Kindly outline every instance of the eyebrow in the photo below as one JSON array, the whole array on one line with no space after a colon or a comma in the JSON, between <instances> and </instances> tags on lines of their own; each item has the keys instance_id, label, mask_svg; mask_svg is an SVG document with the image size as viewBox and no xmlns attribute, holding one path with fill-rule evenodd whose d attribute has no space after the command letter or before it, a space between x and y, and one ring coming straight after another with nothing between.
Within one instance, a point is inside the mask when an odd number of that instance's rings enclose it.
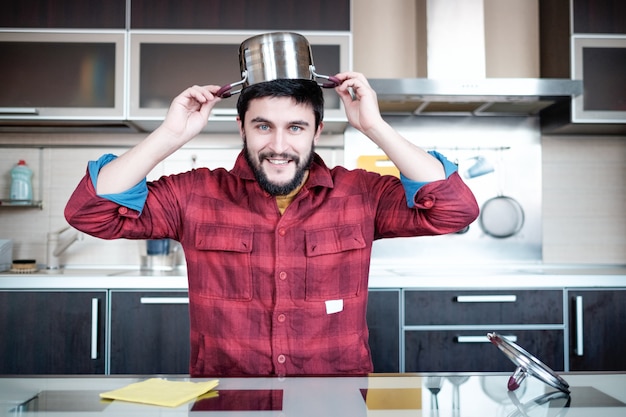
<instances>
[{"instance_id":1,"label":"eyebrow","mask_svg":"<svg viewBox=\"0 0 626 417\"><path fill-rule=\"evenodd\" d=\"M256 117L252 119L251 118L251 122L256 123L265 123L272 124L272 122L262 117ZM309 126L309 122L308 122L304 120L295 120L288 123L290 125L296 125Z\"/></svg>"}]
</instances>

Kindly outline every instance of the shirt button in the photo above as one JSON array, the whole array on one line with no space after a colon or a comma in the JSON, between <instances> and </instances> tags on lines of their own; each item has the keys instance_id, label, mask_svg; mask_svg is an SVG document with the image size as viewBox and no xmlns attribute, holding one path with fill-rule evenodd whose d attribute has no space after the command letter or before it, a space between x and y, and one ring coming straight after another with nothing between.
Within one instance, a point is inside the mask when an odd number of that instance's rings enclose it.
<instances>
[{"instance_id":1,"label":"shirt button","mask_svg":"<svg viewBox=\"0 0 626 417\"><path fill-rule=\"evenodd\" d=\"M282 323L285 322L286 318L285 314L279 314L277 317L278 322Z\"/></svg>"},{"instance_id":2,"label":"shirt button","mask_svg":"<svg viewBox=\"0 0 626 417\"><path fill-rule=\"evenodd\" d=\"M128 208L126 207L119 207L118 209L118 213L123 215L127 213L128 212Z\"/></svg>"},{"instance_id":3,"label":"shirt button","mask_svg":"<svg viewBox=\"0 0 626 417\"><path fill-rule=\"evenodd\" d=\"M287 273L283 271L281 273L280 271L279 278L281 280L285 280L287 277Z\"/></svg>"},{"instance_id":4,"label":"shirt button","mask_svg":"<svg viewBox=\"0 0 626 417\"><path fill-rule=\"evenodd\" d=\"M281 236L285 236L286 234L286 230L282 228L280 229L279 230L279 235Z\"/></svg>"},{"instance_id":5,"label":"shirt button","mask_svg":"<svg viewBox=\"0 0 626 417\"><path fill-rule=\"evenodd\" d=\"M281 354L282 355L278 355L277 359L278 363L283 364L286 362L286 358L285 355Z\"/></svg>"},{"instance_id":6,"label":"shirt button","mask_svg":"<svg viewBox=\"0 0 626 417\"><path fill-rule=\"evenodd\" d=\"M428 200L423 203L424 207L429 208L433 207L433 203L434 204L432 200Z\"/></svg>"}]
</instances>

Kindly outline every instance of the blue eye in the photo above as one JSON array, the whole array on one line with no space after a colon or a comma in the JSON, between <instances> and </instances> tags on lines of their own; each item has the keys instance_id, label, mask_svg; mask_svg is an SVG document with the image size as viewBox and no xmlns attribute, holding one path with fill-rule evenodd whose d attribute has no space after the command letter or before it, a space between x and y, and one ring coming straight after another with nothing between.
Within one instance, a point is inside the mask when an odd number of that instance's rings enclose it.
<instances>
[{"instance_id":1,"label":"blue eye","mask_svg":"<svg viewBox=\"0 0 626 417\"><path fill-rule=\"evenodd\" d=\"M293 125L295 126L290 126L290 130L294 132L298 132L302 130L302 127L300 126Z\"/></svg>"}]
</instances>

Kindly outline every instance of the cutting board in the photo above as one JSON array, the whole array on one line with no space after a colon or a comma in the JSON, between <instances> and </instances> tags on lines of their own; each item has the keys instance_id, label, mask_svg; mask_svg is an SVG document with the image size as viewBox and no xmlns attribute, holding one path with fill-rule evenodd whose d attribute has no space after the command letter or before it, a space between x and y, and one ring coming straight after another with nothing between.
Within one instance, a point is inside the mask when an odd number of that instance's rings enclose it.
<instances>
[{"instance_id":1,"label":"cutting board","mask_svg":"<svg viewBox=\"0 0 626 417\"><path fill-rule=\"evenodd\" d=\"M400 177L399 171L390 159L385 155L363 155L358 157L357 162L357 167L371 172L375 172L384 175L390 175Z\"/></svg>"}]
</instances>

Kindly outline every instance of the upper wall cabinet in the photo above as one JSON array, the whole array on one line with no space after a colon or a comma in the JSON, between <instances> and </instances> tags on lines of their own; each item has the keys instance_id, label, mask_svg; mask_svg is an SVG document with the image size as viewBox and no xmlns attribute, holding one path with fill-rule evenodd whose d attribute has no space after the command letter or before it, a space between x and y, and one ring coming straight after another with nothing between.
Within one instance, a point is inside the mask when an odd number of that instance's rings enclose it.
<instances>
[{"instance_id":1,"label":"upper wall cabinet","mask_svg":"<svg viewBox=\"0 0 626 417\"><path fill-rule=\"evenodd\" d=\"M541 76L545 78L569 78L583 80L583 93L566 105L554 107L542 115L542 128L545 133L562 134L626 134L626 99L623 93L626 88L626 4L623 0L540 0Z\"/></svg>"},{"instance_id":2,"label":"upper wall cabinet","mask_svg":"<svg viewBox=\"0 0 626 417\"><path fill-rule=\"evenodd\" d=\"M193 85L228 85L242 80L238 54L240 42L257 33L239 31L235 34L231 33L198 31L191 32L171 31L130 31L130 78L129 119L136 125L144 130L153 130L163 119L172 99L185 89ZM310 41L316 71L320 74L332 75L349 69L350 45L350 33L340 33L320 32L312 33L300 32ZM233 132L238 130L235 122L237 95L223 99L213 110L207 129L212 132ZM344 131L345 117L339 98L334 89L324 89L325 101L325 132Z\"/></svg>"},{"instance_id":3,"label":"upper wall cabinet","mask_svg":"<svg viewBox=\"0 0 626 417\"><path fill-rule=\"evenodd\" d=\"M124 31L88 32L0 32L0 55L4 58L0 69L0 119L4 125L8 120L17 123L26 120L50 121L55 120L122 120L124 113L124 45L126 35Z\"/></svg>"},{"instance_id":4,"label":"upper wall cabinet","mask_svg":"<svg viewBox=\"0 0 626 417\"><path fill-rule=\"evenodd\" d=\"M131 29L183 29L206 30L244 30L267 31L281 30L310 31L350 31L350 0L328 0L306 1L280 0L258 0L252 1L236 0L131 0Z\"/></svg>"},{"instance_id":5,"label":"upper wall cabinet","mask_svg":"<svg viewBox=\"0 0 626 417\"><path fill-rule=\"evenodd\" d=\"M126 0L87 1L83 0L3 0L0 15L0 27L7 28L50 28L73 29L124 29L126 25Z\"/></svg>"},{"instance_id":6,"label":"upper wall cabinet","mask_svg":"<svg viewBox=\"0 0 626 417\"><path fill-rule=\"evenodd\" d=\"M626 3L622 0L571 0L573 5L572 14L574 34L626 34Z\"/></svg>"}]
</instances>

